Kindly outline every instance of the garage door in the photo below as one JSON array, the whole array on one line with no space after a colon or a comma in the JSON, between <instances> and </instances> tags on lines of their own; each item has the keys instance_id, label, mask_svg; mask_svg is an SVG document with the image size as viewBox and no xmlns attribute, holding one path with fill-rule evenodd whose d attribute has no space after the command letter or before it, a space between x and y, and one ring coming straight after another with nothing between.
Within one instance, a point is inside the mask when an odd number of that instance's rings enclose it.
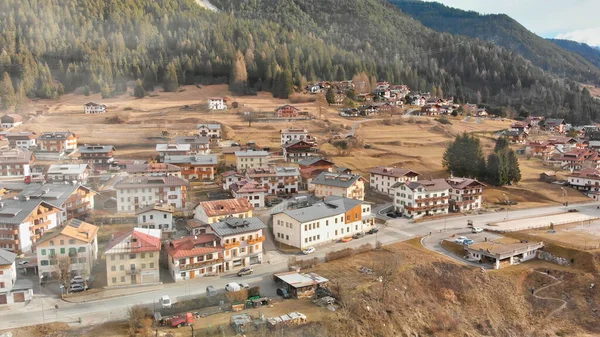
<instances>
[{"instance_id":1,"label":"garage door","mask_svg":"<svg viewBox=\"0 0 600 337\"><path fill-rule=\"evenodd\" d=\"M142 283L154 283L155 281L153 273L148 275L142 275Z\"/></svg>"},{"instance_id":2,"label":"garage door","mask_svg":"<svg viewBox=\"0 0 600 337\"><path fill-rule=\"evenodd\" d=\"M7 295L5 294L0 294L0 304L7 304Z\"/></svg>"},{"instance_id":3,"label":"garage door","mask_svg":"<svg viewBox=\"0 0 600 337\"><path fill-rule=\"evenodd\" d=\"M21 292L22 293L13 293L13 301L16 303L21 302L25 302L25 293Z\"/></svg>"}]
</instances>

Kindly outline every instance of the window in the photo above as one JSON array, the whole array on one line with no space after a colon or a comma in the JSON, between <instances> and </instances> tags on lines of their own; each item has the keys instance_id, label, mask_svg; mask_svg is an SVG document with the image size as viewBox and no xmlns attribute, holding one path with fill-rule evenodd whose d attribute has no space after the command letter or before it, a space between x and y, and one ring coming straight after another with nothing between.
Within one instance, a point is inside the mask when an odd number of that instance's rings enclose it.
<instances>
[{"instance_id":1,"label":"window","mask_svg":"<svg viewBox=\"0 0 600 337\"><path fill-rule=\"evenodd\" d=\"M65 254L65 248L60 248L60 254Z\"/></svg>"},{"instance_id":2,"label":"window","mask_svg":"<svg viewBox=\"0 0 600 337\"><path fill-rule=\"evenodd\" d=\"M289 235L286 235L286 240L289 240Z\"/></svg>"},{"instance_id":3,"label":"window","mask_svg":"<svg viewBox=\"0 0 600 337\"><path fill-rule=\"evenodd\" d=\"M41 251L41 255L46 255L46 249L42 249Z\"/></svg>"},{"instance_id":4,"label":"window","mask_svg":"<svg viewBox=\"0 0 600 337\"><path fill-rule=\"evenodd\" d=\"M152 220L153 220L153 215L149 215L149 219Z\"/></svg>"},{"instance_id":5,"label":"window","mask_svg":"<svg viewBox=\"0 0 600 337\"><path fill-rule=\"evenodd\" d=\"M114 271L112 272L116 271L116 266L112 265L114 266L111 266L111 271Z\"/></svg>"},{"instance_id":6,"label":"window","mask_svg":"<svg viewBox=\"0 0 600 337\"><path fill-rule=\"evenodd\" d=\"M117 281L116 277L112 277L112 282L114 285Z\"/></svg>"},{"instance_id":7,"label":"window","mask_svg":"<svg viewBox=\"0 0 600 337\"><path fill-rule=\"evenodd\" d=\"M49 265L49 261L47 260L41 260L40 262L42 266L47 266Z\"/></svg>"},{"instance_id":8,"label":"window","mask_svg":"<svg viewBox=\"0 0 600 337\"><path fill-rule=\"evenodd\" d=\"M163 217L165 219L167 219L167 214L164 214Z\"/></svg>"},{"instance_id":9,"label":"window","mask_svg":"<svg viewBox=\"0 0 600 337\"><path fill-rule=\"evenodd\" d=\"M60 245L64 245L64 240L60 240Z\"/></svg>"},{"instance_id":10,"label":"window","mask_svg":"<svg viewBox=\"0 0 600 337\"><path fill-rule=\"evenodd\" d=\"M122 271L126 270L125 269L124 267L126 267L124 265L120 265L120 268L118 268Z\"/></svg>"},{"instance_id":11,"label":"window","mask_svg":"<svg viewBox=\"0 0 600 337\"><path fill-rule=\"evenodd\" d=\"M150 258L153 258L154 254L153 252L150 252L149 255Z\"/></svg>"},{"instance_id":12,"label":"window","mask_svg":"<svg viewBox=\"0 0 600 337\"><path fill-rule=\"evenodd\" d=\"M141 253L141 257L142 259L145 258L145 253Z\"/></svg>"},{"instance_id":13,"label":"window","mask_svg":"<svg viewBox=\"0 0 600 337\"><path fill-rule=\"evenodd\" d=\"M121 278L121 282L125 282L125 278L123 275Z\"/></svg>"},{"instance_id":14,"label":"window","mask_svg":"<svg viewBox=\"0 0 600 337\"><path fill-rule=\"evenodd\" d=\"M154 264L152 261L149 265L149 268L154 268Z\"/></svg>"},{"instance_id":15,"label":"window","mask_svg":"<svg viewBox=\"0 0 600 337\"><path fill-rule=\"evenodd\" d=\"M75 244L76 240L74 239L70 239L69 242L69 244Z\"/></svg>"},{"instance_id":16,"label":"window","mask_svg":"<svg viewBox=\"0 0 600 337\"><path fill-rule=\"evenodd\" d=\"M81 253L86 251L86 247L79 247L78 252L80 252Z\"/></svg>"},{"instance_id":17,"label":"window","mask_svg":"<svg viewBox=\"0 0 600 337\"><path fill-rule=\"evenodd\" d=\"M131 254L129 255L130 259L135 259L136 258L136 254Z\"/></svg>"},{"instance_id":18,"label":"window","mask_svg":"<svg viewBox=\"0 0 600 337\"><path fill-rule=\"evenodd\" d=\"M179 262L180 265L185 265L186 263L186 259L180 259Z\"/></svg>"},{"instance_id":19,"label":"window","mask_svg":"<svg viewBox=\"0 0 600 337\"><path fill-rule=\"evenodd\" d=\"M115 255L111 255L111 261L114 261L115 259Z\"/></svg>"},{"instance_id":20,"label":"window","mask_svg":"<svg viewBox=\"0 0 600 337\"><path fill-rule=\"evenodd\" d=\"M84 257L80 257L79 259L78 257L78 262L81 263L86 263L86 258Z\"/></svg>"}]
</instances>

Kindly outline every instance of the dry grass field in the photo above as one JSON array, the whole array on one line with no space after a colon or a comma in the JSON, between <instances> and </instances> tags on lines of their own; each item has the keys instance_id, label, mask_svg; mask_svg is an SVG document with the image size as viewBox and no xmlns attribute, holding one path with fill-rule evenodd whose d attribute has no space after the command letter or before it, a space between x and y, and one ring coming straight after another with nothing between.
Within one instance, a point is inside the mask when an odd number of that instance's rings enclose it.
<instances>
[{"instance_id":1,"label":"dry grass field","mask_svg":"<svg viewBox=\"0 0 600 337\"><path fill-rule=\"evenodd\" d=\"M307 121L253 122L251 126L239 114L244 111L272 111L277 107L291 102L287 100L273 98L270 94L261 92L256 96L233 97L224 84L199 88L192 86L182 87L178 93L168 93L156 91L144 99L137 99L127 94L109 99L101 99L99 94L88 96L68 94L56 101L42 100L32 102L32 108L48 110L48 114L32 118L15 130L37 132L67 130L75 132L79 137L80 143L99 143L116 145L118 157L125 158L147 159L155 155L155 144L169 141L160 138L162 131L169 131L170 137L195 133L197 123L218 122L223 124L229 137L239 142L256 141L259 146L275 148L279 147L279 130L292 126L308 128L318 139L322 153L331 158L339 165L349 167L364 175L371 166L382 165L410 168L419 172L426 178L443 177L447 175L442 166L441 159L446 145L457 134L464 132L475 132L479 134L486 152L492 152L495 132L510 126L511 120L486 120L450 118L452 124L442 124L425 117L380 116L355 118L344 118L338 115L339 108L322 106L320 110L317 102L292 104L316 118ZM550 169L536 159L527 160L521 156L522 182L516 186L486 190L484 197L487 204L496 204L505 200L504 193L511 199L520 203L513 208L531 207L561 202L565 200L559 186L538 182L539 173ZM359 143L368 146L341 153L327 142L334 134L348 132L355 125L356 133ZM207 97L226 96L239 103L239 108L225 111L209 111L206 106ZM107 104L109 112L103 115L83 115L83 104L90 101L101 102ZM569 191L568 200L572 202L587 201L588 198L575 191ZM107 120L117 117L121 120L122 124L109 124Z\"/></svg>"}]
</instances>

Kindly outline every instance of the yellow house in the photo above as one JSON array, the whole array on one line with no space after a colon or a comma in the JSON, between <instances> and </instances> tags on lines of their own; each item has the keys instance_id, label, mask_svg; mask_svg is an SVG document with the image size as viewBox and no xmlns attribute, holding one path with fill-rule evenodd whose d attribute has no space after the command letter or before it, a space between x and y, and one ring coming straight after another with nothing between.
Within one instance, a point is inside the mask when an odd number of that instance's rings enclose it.
<instances>
[{"instance_id":1,"label":"yellow house","mask_svg":"<svg viewBox=\"0 0 600 337\"><path fill-rule=\"evenodd\" d=\"M217 200L211 201L201 202L194 208L194 218L208 224L216 223L230 216L241 218L247 218L252 217L252 212L254 208L246 198L238 198L236 199Z\"/></svg>"},{"instance_id":2,"label":"yellow house","mask_svg":"<svg viewBox=\"0 0 600 337\"><path fill-rule=\"evenodd\" d=\"M53 229L45 233L37 242L35 246L38 264L38 273L40 277L56 279L60 276L61 271L58 267L60 259L69 259L69 263L68 267L73 276L78 275L86 278L90 276L92 267L98 256L98 246L97 239L98 227L77 219L71 219L64 223L59 227Z\"/></svg>"},{"instance_id":3,"label":"yellow house","mask_svg":"<svg viewBox=\"0 0 600 337\"><path fill-rule=\"evenodd\" d=\"M121 286L126 286L140 284L155 284L160 282L159 263L159 258L161 247L161 230L155 229L151 229L134 228L134 229L123 233L115 234L113 238L109 243L105 252L106 261L107 281L108 287Z\"/></svg>"},{"instance_id":4,"label":"yellow house","mask_svg":"<svg viewBox=\"0 0 600 337\"><path fill-rule=\"evenodd\" d=\"M309 185L309 190L314 191L316 197L323 198L330 196L336 196L353 199L364 200L365 193L364 180L360 175L347 174L341 173L323 172L313 179Z\"/></svg>"}]
</instances>

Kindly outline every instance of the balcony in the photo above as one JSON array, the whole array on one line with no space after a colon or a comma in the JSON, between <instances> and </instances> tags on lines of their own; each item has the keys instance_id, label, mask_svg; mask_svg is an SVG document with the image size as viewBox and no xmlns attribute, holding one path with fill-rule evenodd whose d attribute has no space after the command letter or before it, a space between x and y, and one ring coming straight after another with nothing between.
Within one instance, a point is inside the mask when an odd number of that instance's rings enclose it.
<instances>
[{"instance_id":1,"label":"balcony","mask_svg":"<svg viewBox=\"0 0 600 337\"><path fill-rule=\"evenodd\" d=\"M404 208L409 211L417 211L415 212L421 211L425 211L437 209L441 209L448 208L448 203L444 203L446 204L426 205L422 205L424 206L419 205L414 207L406 206Z\"/></svg>"},{"instance_id":2,"label":"balcony","mask_svg":"<svg viewBox=\"0 0 600 337\"><path fill-rule=\"evenodd\" d=\"M240 241L236 241L238 242L232 242L224 244L224 249L230 249L235 247L239 247L240 245Z\"/></svg>"},{"instance_id":3,"label":"balcony","mask_svg":"<svg viewBox=\"0 0 600 337\"><path fill-rule=\"evenodd\" d=\"M224 260L221 258L217 258L219 259L215 259L198 262L190 264L180 265L179 269L182 270L187 270L200 268L217 264L221 264Z\"/></svg>"},{"instance_id":4,"label":"balcony","mask_svg":"<svg viewBox=\"0 0 600 337\"><path fill-rule=\"evenodd\" d=\"M140 274L141 270L137 269L128 269L127 271L126 269L126 274L129 275L135 275Z\"/></svg>"},{"instance_id":5,"label":"balcony","mask_svg":"<svg viewBox=\"0 0 600 337\"><path fill-rule=\"evenodd\" d=\"M0 229L0 234L11 235L18 235L18 230L16 229Z\"/></svg>"},{"instance_id":6,"label":"balcony","mask_svg":"<svg viewBox=\"0 0 600 337\"><path fill-rule=\"evenodd\" d=\"M248 245L253 245L257 243L259 243L265 241L265 236L261 236L261 237L250 239L247 240Z\"/></svg>"},{"instance_id":7,"label":"balcony","mask_svg":"<svg viewBox=\"0 0 600 337\"><path fill-rule=\"evenodd\" d=\"M44 221L34 222L33 230L34 228L34 230L42 228L45 228L49 226L52 222L49 220Z\"/></svg>"},{"instance_id":8,"label":"balcony","mask_svg":"<svg viewBox=\"0 0 600 337\"><path fill-rule=\"evenodd\" d=\"M417 202L432 202L442 200L446 200L450 197L448 196L442 196L438 197L434 197L420 198L414 200Z\"/></svg>"}]
</instances>

